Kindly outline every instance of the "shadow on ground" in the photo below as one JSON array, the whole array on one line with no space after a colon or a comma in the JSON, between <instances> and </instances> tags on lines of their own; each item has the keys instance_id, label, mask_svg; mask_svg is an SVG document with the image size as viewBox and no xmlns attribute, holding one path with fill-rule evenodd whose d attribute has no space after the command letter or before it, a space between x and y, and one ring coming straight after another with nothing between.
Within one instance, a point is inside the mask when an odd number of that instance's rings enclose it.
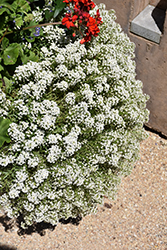
<instances>
[{"instance_id":1,"label":"shadow on ground","mask_svg":"<svg viewBox=\"0 0 167 250\"><path fill-rule=\"evenodd\" d=\"M17 248L15 247L13 247L6 245L0 243L0 250L17 250Z\"/></svg>"},{"instance_id":2,"label":"shadow on ground","mask_svg":"<svg viewBox=\"0 0 167 250\"><path fill-rule=\"evenodd\" d=\"M0 216L0 224L2 224L5 229L6 232L9 231L13 232L13 228L14 226L18 228L17 232L20 236L25 234L30 235L33 233L37 233L41 235L42 236L44 236L46 232L44 231L47 229L51 230L52 231L54 230L56 226L51 225L53 224L43 222L39 223L35 223L31 226L30 226L26 229L21 228L21 222L23 221L22 216L20 216L15 220L14 220L10 218L5 214L2 216ZM66 219L60 219L59 222L63 224L69 224L69 223L77 226L80 222L82 219L82 218L78 216L77 218L71 218L71 217L65 220ZM0 250L16 250L16 248L2 248L0 244Z\"/></svg>"}]
</instances>

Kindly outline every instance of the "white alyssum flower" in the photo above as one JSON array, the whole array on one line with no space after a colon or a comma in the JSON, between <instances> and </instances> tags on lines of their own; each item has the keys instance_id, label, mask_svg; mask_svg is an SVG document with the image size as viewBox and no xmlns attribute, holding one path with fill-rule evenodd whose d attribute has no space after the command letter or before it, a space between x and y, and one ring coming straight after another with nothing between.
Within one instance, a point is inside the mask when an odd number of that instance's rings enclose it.
<instances>
[{"instance_id":1,"label":"white alyssum flower","mask_svg":"<svg viewBox=\"0 0 167 250\"><path fill-rule=\"evenodd\" d=\"M37 157L33 157L35 158L29 158L28 161L28 167L32 168L36 168L34 167L38 166L39 162L39 158Z\"/></svg>"},{"instance_id":2,"label":"white alyssum flower","mask_svg":"<svg viewBox=\"0 0 167 250\"><path fill-rule=\"evenodd\" d=\"M15 123L11 123L9 127L8 132L9 134L13 141L14 140L16 142L23 142L25 138L25 134L22 132L22 128L18 125Z\"/></svg>"},{"instance_id":3,"label":"white alyssum flower","mask_svg":"<svg viewBox=\"0 0 167 250\"><path fill-rule=\"evenodd\" d=\"M69 156L73 154L75 154L73 153L81 147L81 143L79 142L78 142L77 138L78 140L78 136L80 132L80 129L77 125L78 131L73 129L68 135L63 138L66 149L66 155Z\"/></svg>"},{"instance_id":4,"label":"white alyssum flower","mask_svg":"<svg viewBox=\"0 0 167 250\"><path fill-rule=\"evenodd\" d=\"M37 170L36 174L34 176L35 182L38 184L42 183L44 180L48 178L49 172L48 170L43 168L44 169L41 169Z\"/></svg>"},{"instance_id":5,"label":"white alyssum flower","mask_svg":"<svg viewBox=\"0 0 167 250\"><path fill-rule=\"evenodd\" d=\"M47 138L48 143L50 144L54 144L59 143L57 142L62 140L62 136L59 134L49 134Z\"/></svg>"},{"instance_id":6,"label":"white alyssum flower","mask_svg":"<svg viewBox=\"0 0 167 250\"><path fill-rule=\"evenodd\" d=\"M18 165L22 165L25 164L26 160L25 156L23 155L25 154L20 153L22 154L18 154L20 155L15 159L17 160L15 160Z\"/></svg>"},{"instance_id":7,"label":"white alyssum flower","mask_svg":"<svg viewBox=\"0 0 167 250\"><path fill-rule=\"evenodd\" d=\"M40 201L39 200L36 193L34 192L30 193L27 195L27 197L28 201L34 204L39 204Z\"/></svg>"},{"instance_id":8,"label":"white alyssum flower","mask_svg":"<svg viewBox=\"0 0 167 250\"><path fill-rule=\"evenodd\" d=\"M55 85L56 87L54 90L57 88L58 89L62 91L63 91L67 90L68 86L68 83L66 81L62 81L60 82L59 82Z\"/></svg>"},{"instance_id":9,"label":"white alyssum flower","mask_svg":"<svg viewBox=\"0 0 167 250\"><path fill-rule=\"evenodd\" d=\"M44 115L41 119L39 123L39 126L44 129L47 130L51 128L54 128L55 126L56 117L54 117L50 115Z\"/></svg>"},{"instance_id":10,"label":"white alyssum flower","mask_svg":"<svg viewBox=\"0 0 167 250\"><path fill-rule=\"evenodd\" d=\"M102 202L104 194L113 196L116 191L122 176L130 173L132 164L138 159L140 141L145 138L146 134L143 128L143 123L147 122L149 113L146 107L147 96L143 94L141 81L136 80L135 65L132 59L134 55L134 46L115 21L114 11L106 11L104 5L100 5L99 9L104 23L99 26L100 30L98 36L93 38L86 46L80 43L80 38L71 38L64 29L57 26L49 25L42 28L44 34L41 38L42 42L39 46L39 62L29 62L16 68L13 78L13 86L17 86L8 94L0 87L0 109L2 116L12 120L8 132L12 143L5 143L0 150L0 192L2 192L0 203L11 217L18 216L18 211L23 215L25 223L21 226L31 225L35 222L40 222L44 221L56 225L60 218L76 217L78 215L83 216L96 210L96 205ZM96 14L97 6L91 13Z\"/></svg>"},{"instance_id":11,"label":"white alyssum flower","mask_svg":"<svg viewBox=\"0 0 167 250\"><path fill-rule=\"evenodd\" d=\"M10 164L14 163L15 157L11 155L5 155L3 152L0 157L0 166L6 167L9 163Z\"/></svg>"},{"instance_id":12,"label":"white alyssum flower","mask_svg":"<svg viewBox=\"0 0 167 250\"><path fill-rule=\"evenodd\" d=\"M75 93L68 93L66 96L65 100L67 104L72 105L75 103Z\"/></svg>"},{"instance_id":13,"label":"white alyssum flower","mask_svg":"<svg viewBox=\"0 0 167 250\"><path fill-rule=\"evenodd\" d=\"M56 145L52 145L50 149L49 147L49 153L47 157L47 161L50 163L55 163L57 160L61 155L61 148L60 147Z\"/></svg>"},{"instance_id":14,"label":"white alyssum flower","mask_svg":"<svg viewBox=\"0 0 167 250\"><path fill-rule=\"evenodd\" d=\"M34 210L34 204L30 202L26 201L23 205L25 209L26 210L30 212Z\"/></svg>"},{"instance_id":15,"label":"white alyssum flower","mask_svg":"<svg viewBox=\"0 0 167 250\"><path fill-rule=\"evenodd\" d=\"M19 196L20 190L15 189L11 189L9 192L9 196L12 200L13 199Z\"/></svg>"},{"instance_id":16,"label":"white alyssum flower","mask_svg":"<svg viewBox=\"0 0 167 250\"><path fill-rule=\"evenodd\" d=\"M38 6L35 11L34 9L32 12L33 18L34 21L38 22L42 21L43 17L42 16L42 10L41 12Z\"/></svg>"},{"instance_id":17,"label":"white alyssum flower","mask_svg":"<svg viewBox=\"0 0 167 250\"><path fill-rule=\"evenodd\" d=\"M88 84L84 84L82 89L81 92L81 93L88 102L88 103L92 103L93 102L93 98L95 95L94 91L91 90L89 85Z\"/></svg>"}]
</instances>

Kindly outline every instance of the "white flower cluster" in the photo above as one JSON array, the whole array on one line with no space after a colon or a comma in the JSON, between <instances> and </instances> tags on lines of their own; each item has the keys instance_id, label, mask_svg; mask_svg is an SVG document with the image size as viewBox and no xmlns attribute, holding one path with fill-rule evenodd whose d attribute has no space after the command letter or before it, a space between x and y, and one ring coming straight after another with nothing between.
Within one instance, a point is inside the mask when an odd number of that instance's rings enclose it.
<instances>
[{"instance_id":1,"label":"white flower cluster","mask_svg":"<svg viewBox=\"0 0 167 250\"><path fill-rule=\"evenodd\" d=\"M39 8L38 6L35 11L34 9L32 12L33 17L33 21L39 22L43 20L42 13Z\"/></svg>"},{"instance_id":2,"label":"white flower cluster","mask_svg":"<svg viewBox=\"0 0 167 250\"><path fill-rule=\"evenodd\" d=\"M54 77L54 75L50 69L49 70L50 63L49 58L47 61L39 63L31 61L24 65L20 66L18 66L15 72L14 78L16 82L16 83L20 83L21 80L21 85L22 85L19 92L20 97L24 99L30 98L34 99L39 100L45 92L48 86L50 86ZM33 78L33 81L31 81L31 78ZM25 84L22 83L24 82Z\"/></svg>"},{"instance_id":3,"label":"white flower cluster","mask_svg":"<svg viewBox=\"0 0 167 250\"><path fill-rule=\"evenodd\" d=\"M10 105L10 101L6 99L6 95L0 88L0 111L1 117L5 118L8 114L8 106Z\"/></svg>"},{"instance_id":4,"label":"white flower cluster","mask_svg":"<svg viewBox=\"0 0 167 250\"><path fill-rule=\"evenodd\" d=\"M100 13L103 19L103 23L100 27L99 37L94 38L87 46L79 44L80 39L71 42L64 29L51 26L44 27L44 39L46 46L41 45L41 59L37 62L30 62L17 68L14 75L14 80L18 90L14 100L7 104L9 117L12 121L8 130L11 140L10 144L0 151L0 189L4 191L0 199L0 204L7 210L8 216L15 217L19 212L23 214L26 225L31 225L34 221L38 222L45 221L55 225L60 218L74 217L95 211L97 203L101 203L104 195L113 195L122 176L130 172L131 166L138 157L139 149L139 143L145 136L143 125L148 119L148 111L146 107L147 96L142 93L142 82L135 80L135 66L132 60L134 56L134 46L122 31L119 25L114 22L115 16L112 11L105 10L104 5L99 5ZM0 90L0 108L4 110L3 116L7 117L8 113L5 113L6 97L2 90ZM9 187L7 188L3 178L7 178Z\"/></svg>"}]
</instances>

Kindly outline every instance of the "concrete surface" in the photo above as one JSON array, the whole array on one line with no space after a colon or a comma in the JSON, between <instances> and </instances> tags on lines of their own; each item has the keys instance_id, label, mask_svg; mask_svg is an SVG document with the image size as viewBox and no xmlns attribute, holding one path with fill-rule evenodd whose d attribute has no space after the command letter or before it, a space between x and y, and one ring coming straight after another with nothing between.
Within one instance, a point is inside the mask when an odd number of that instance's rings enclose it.
<instances>
[{"instance_id":1,"label":"concrete surface","mask_svg":"<svg viewBox=\"0 0 167 250\"><path fill-rule=\"evenodd\" d=\"M135 34L145 38L151 41L158 43L160 42L161 32L152 15L152 13L155 8L154 6L150 5L148 5L139 15L132 20L131 25L130 31ZM162 11L163 13L163 10L159 9L159 14L160 16Z\"/></svg>"}]
</instances>

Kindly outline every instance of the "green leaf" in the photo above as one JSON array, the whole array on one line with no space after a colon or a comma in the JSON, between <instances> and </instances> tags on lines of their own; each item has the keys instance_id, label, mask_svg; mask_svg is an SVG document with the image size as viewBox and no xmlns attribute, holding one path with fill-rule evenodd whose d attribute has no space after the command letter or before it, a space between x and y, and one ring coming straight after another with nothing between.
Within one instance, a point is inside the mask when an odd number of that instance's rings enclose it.
<instances>
[{"instance_id":1,"label":"green leaf","mask_svg":"<svg viewBox=\"0 0 167 250\"><path fill-rule=\"evenodd\" d=\"M4 69L4 68L1 63L2 63L2 58L0 56L0 71L3 71ZM1 78L1 77L0 76L0 78Z\"/></svg>"},{"instance_id":2,"label":"green leaf","mask_svg":"<svg viewBox=\"0 0 167 250\"><path fill-rule=\"evenodd\" d=\"M33 61L37 62L39 58L38 57L34 52L30 51L30 53L29 60L32 61Z\"/></svg>"},{"instance_id":3,"label":"green leaf","mask_svg":"<svg viewBox=\"0 0 167 250\"><path fill-rule=\"evenodd\" d=\"M11 4L11 8L12 8L15 13L16 11L16 10L18 7L18 5L16 1L15 1Z\"/></svg>"},{"instance_id":4,"label":"green leaf","mask_svg":"<svg viewBox=\"0 0 167 250\"><path fill-rule=\"evenodd\" d=\"M26 14L28 15L24 17L24 21L27 22L28 22L32 21L34 17L33 16L32 14Z\"/></svg>"},{"instance_id":5,"label":"green leaf","mask_svg":"<svg viewBox=\"0 0 167 250\"><path fill-rule=\"evenodd\" d=\"M55 8L53 17L55 18L57 15L58 17L58 15L63 9L66 5L62 0L57 0L56 3L56 7Z\"/></svg>"},{"instance_id":6,"label":"green leaf","mask_svg":"<svg viewBox=\"0 0 167 250\"><path fill-rule=\"evenodd\" d=\"M12 86L12 80L10 80L6 77L2 78L4 79L6 91L8 93L10 90Z\"/></svg>"},{"instance_id":7,"label":"green leaf","mask_svg":"<svg viewBox=\"0 0 167 250\"><path fill-rule=\"evenodd\" d=\"M9 15L11 13L9 9L7 8L1 8L0 11L0 15L1 15L5 12L7 12Z\"/></svg>"},{"instance_id":8,"label":"green leaf","mask_svg":"<svg viewBox=\"0 0 167 250\"><path fill-rule=\"evenodd\" d=\"M2 0L0 2L0 7L1 5L3 10L3 6L11 10L12 12L12 9L11 4L8 3Z\"/></svg>"},{"instance_id":9,"label":"green leaf","mask_svg":"<svg viewBox=\"0 0 167 250\"><path fill-rule=\"evenodd\" d=\"M4 68L0 63L0 71L3 71L4 69Z\"/></svg>"},{"instance_id":10,"label":"green leaf","mask_svg":"<svg viewBox=\"0 0 167 250\"><path fill-rule=\"evenodd\" d=\"M33 20L29 23L28 27L30 26L34 26L39 24L34 20ZM32 28L28 29L30 30L34 29Z\"/></svg>"},{"instance_id":11,"label":"green leaf","mask_svg":"<svg viewBox=\"0 0 167 250\"><path fill-rule=\"evenodd\" d=\"M0 4L2 5L7 2L5 1L7 0L1 0Z\"/></svg>"},{"instance_id":12,"label":"green leaf","mask_svg":"<svg viewBox=\"0 0 167 250\"><path fill-rule=\"evenodd\" d=\"M26 12L31 11L31 9L28 3L24 0L16 0L17 4L20 8L22 10Z\"/></svg>"},{"instance_id":13,"label":"green leaf","mask_svg":"<svg viewBox=\"0 0 167 250\"><path fill-rule=\"evenodd\" d=\"M48 20L52 19L52 18L54 14L54 12L51 12L48 10L45 11L45 16L46 20Z\"/></svg>"},{"instance_id":14,"label":"green leaf","mask_svg":"<svg viewBox=\"0 0 167 250\"><path fill-rule=\"evenodd\" d=\"M22 16L18 16L20 17L16 17L15 20L15 24L19 27L21 27L23 25L23 21Z\"/></svg>"},{"instance_id":15,"label":"green leaf","mask_svg":"<svg viewBox=\"0 0 167 250\"><path fill-rule=\"evenodd\" d=\"M11 140L8 134L8 129L11 122L9 119L3 119L1 116L0 121L0 147L2 147L5 141L6 142L8 143L11 142Z\"/></svg>"},{"instance_id":16,"label":"green leaf","mask_svg":"<svg viewBox=\"0 0 167 250\"><path fill-rule=\"evenodd\" d=\"M30 55L28 56L26 56L23 52L21 55L21 59L23 63L24 64L25 64L29 61L33 61L36 62L40 59L39 58L34 52L30 51Z\"/></svg>"},{"instance_id":17,"label":"green leaf","mask_svg":"<svg viewBox=\"0 0 167 250\"><path fill-rule=\"evenodd\" d=\"M9 45L4 51L3 56L4 64L7 65L11 65L15 64L19 55L21 47L20 44L16 43L13 43Z\"/></svg>"},{"instance_id":18,"label":"green leaf","mask_svg":"<svg viewBox=\"0 0 167 250\"><path fill-rule=\"evenodd\" d=\"M5 37L4 37L2 41L2 48L4 51L7 47L9 43L9 39Z\"/></svg>"},{"instance_id":19,"label":"green leaf","mask_svg":"<svg viewBox=\"0 0 167 250\"><path fill-rule=\"evenodd\" d=\"M27 36L26 39L29 43L31 43L35 41L35 38L33 34L31 33L30 37L28 38Z\"/></svg>"}]
</instances>

